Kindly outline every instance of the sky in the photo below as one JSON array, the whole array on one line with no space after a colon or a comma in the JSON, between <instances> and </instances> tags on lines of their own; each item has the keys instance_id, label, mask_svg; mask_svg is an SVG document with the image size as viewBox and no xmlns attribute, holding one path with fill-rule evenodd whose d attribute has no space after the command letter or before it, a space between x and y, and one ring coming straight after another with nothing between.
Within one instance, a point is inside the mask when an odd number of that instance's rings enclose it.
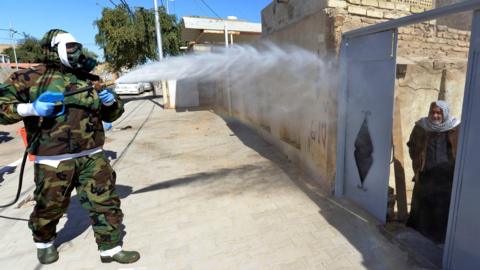
<instances>
[{"instance_id":1,"label":"sky","mask_svg":"<svg viewBox=\"0 0 480 270\"><path fill-rule=\"evenodd\" d=\"M98 30L94 25L94 21L100 18L102 9L114 7L112 3L119 4L120 0L0 0L0 8L2 16L0 16L0 44L10 44L10 34L6 29L12 28L21 33L25 33L40 39L49 29L58 28L68 31L85 47L101 56L103 55L100 48L95 43L95 36ZM174 14L179 18L193 15L217 18L216 14L222 18L229 16L235 16L239 19L261 23L261 10L273 0L203 0L215 13L210 10L201 0L157 0L159 7L162 3L166 6L168 1L168 9L170 14ZM130 7L137 7L153 8L153 0L126 0ZM15 35L16 38L21 39L22 35Z\"/></svg>"}]
</instances>

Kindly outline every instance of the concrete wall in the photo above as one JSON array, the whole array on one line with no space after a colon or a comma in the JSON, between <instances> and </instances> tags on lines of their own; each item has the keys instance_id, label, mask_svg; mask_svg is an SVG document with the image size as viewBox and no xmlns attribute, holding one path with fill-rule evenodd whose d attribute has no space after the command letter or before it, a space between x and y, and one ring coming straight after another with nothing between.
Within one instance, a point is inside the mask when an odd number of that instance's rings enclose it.
<instances>
[{"instance_id":1,"label":"concrete wall","mask_svg":"<svg viewBox=\"0 0 480 270\"><path fill-rule=\"evenodd\" d=\"M193 107L207 107L218 106L222 108L222 102L218 101L223 97L223 87L226 85L221 81L215 81L195 78L191 79L174 80L168 81L167 86L166 97L164 96L166 108L173 109L179 109ZM216 52L225 48L224 45L214 44L195 44L190 47L188 53L197 54Z\"/></svg>"},{"instance_id":2,"label":"concrete wall","mask_svg":"<svg viewBox=\"0 0 480 270\"><path fill-rule=\"evenodd\" d=\"M257 80L253 82L249 79L244 81L225 82L221 90L217 92L217 99L219 107L225 113L253 127L268 140L275 145L293 161L298 163L304 169L306 174L311 176L312 182L329 192L333 191L335 173L336 121L336 92L330 83L313 83L314 78L318 75L316 70L305 71L304 77L293 83L291 77L285 75L285 67L280 65L267 71ZM324 1L289 1L287 5L273 3L262 12L263 36L263 41L267 40L277 44L292 44L313 52L324 58L335 55L335 50L329 22L330 18L326 13L321 11L325 6Z\"/></svg>"},{"instance_id":3,"label":"concrete wall","mask_svg":"<svg viewBox=\"0 0 480 270\"><path fill-rule=\"evenodd\" d=\"M292 18L293 23L286 25L282 25L278 22L272 24L278 26L275 28L270 28L275 31L263 34L263 40L269 40L277 44L282 44L289 43L316 53L321 57L327 57L335 55L336 44L334 40L334 36L331 27L333 18L323 11L321 10L313 14L309 14L301 20L293 20ZM269 18L265 13L270 11L267 7L262 14L262 18Z\"/></svg>"},{"instance_id":4,"label":"concrete wall","mask_svg":"<svg viewBox=\"0 0 480 270\"><path fill-rule=\"evenodd\" d=\"M452 15L440 18L437 20L439 24L446 25L446 26L461 30L469 30L471 29L472 17L472 12L465 12L460 14ZM466 0L436 0L436 7L441 7L465 1Z\"/></svg>"},{"instance_id":5,"label":"concrete wall","mask_svg":"<svg viewBox=\"0 0 480 270\"><path fill-rule=\"evenodd\" d=\"M292 25L299 21L303 20L309 16L322 11L327 5L326 1L289 0L284 2L274 1L262 11L262 35L267 36L274 32L280 31L287 26Z\"/></svg>"},{"instance_id":6,"label":"concrete wall","mask_svg":"<svg viewBox=\"0 0 480 270\"><path fill-rule=\"evenodd\" d=\"M416 57L432 59L459 58L466 59L468 52L468 48L470 35L469 31L463 31L438 24L436 20L430 21L405 27L399 28L398 56L405 57ZM335 45L338 47L340 43L342 33L358 28L401 17L422 12L426 10L424 7L405 3L397 3L378 0L350 0L346 1L338 0L334 0L329 7L325 11L333 18L334 40Z\"/></svg>"}]
</instances>

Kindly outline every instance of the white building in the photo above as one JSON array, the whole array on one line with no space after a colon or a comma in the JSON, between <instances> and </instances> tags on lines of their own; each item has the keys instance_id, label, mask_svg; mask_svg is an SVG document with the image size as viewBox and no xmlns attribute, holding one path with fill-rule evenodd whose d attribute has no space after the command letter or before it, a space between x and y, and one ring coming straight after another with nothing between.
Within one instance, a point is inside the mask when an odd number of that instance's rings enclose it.
<instances>
[{"instance_id":1,"label":"white building","mask_svg":"<svg viewBox=\"0 0 480 270\"><path fill-rule=\"evenodd\" d=\"M212 47L219 46L225 46L225 44L250 43L254 41L260 37L262 32L261 23L256 23L240 20L233 16L229 16L225 19L210 18L193 16L183 17L184 24L182 27L182 40L189 42L188 49L190 51L196 52L203 51L210 51Z\"/></svg>"},{"instance_id":2,"label":"white building","mask_svg":"<svg viewBox=\"0 0 480 270\"><path fill-rule=\"evenodd\" d=\"M227 19L222 19L191 16L182 17L184 23L181 30L182 34L182 41L188 42L187 53L198 53L215 51L215 48L222 48L236 44L252 43L261 37L262 29L261 23L256 23L240 20L230 15ZM177 108L194 107L207 105L211 105L216 99L221 98L216 96L216 86L222 82L203 81L196 79L185 79L178 81L168 81L168 92L164 94L165 106L172 109Z\"/></svg>"}]
</instances>

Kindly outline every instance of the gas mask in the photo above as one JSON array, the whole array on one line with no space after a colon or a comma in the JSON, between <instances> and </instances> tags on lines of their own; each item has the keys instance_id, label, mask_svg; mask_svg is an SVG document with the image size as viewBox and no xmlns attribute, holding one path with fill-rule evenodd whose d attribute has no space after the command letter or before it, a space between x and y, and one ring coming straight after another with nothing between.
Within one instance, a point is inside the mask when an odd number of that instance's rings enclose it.
<instances>
[{"instance_id":1,"label":"gas mask","mask_svg":"<svg viewBox=\"0 0 480 270\"><path fill-rule=\"evenodd\" d=\"M81 44L76 42L70 42L65 44L66 45L67 59L70 66L72 68L76 70L80 70L85 72L89 72L94 69L97 63L95 59L88 57L86 57L83 53Z\"/></svg>"},{"instance_id":2,"label":"gas mask","mask_svg":"<svg viewBox=\"0 0 480 270\"><path fill-rule=\"evenodd\" d=\"M93 70L97 63L95 59L88 57L84 56L82 49L82 45L76 41L74 37L69 33L58 33L51 41L50 45L53 49L53 47L57 46L57 52L61 62L64 65L75 70L77 70L85 72L89 72Z\"/></svg>"}]
</instances>

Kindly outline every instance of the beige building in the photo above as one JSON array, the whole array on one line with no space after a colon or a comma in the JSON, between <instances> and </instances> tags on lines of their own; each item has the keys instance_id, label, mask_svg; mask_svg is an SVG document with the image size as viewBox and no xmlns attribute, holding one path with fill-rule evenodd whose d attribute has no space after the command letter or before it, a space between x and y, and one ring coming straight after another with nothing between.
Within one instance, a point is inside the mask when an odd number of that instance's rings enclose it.
<instances>
[{"instance_id":1,"label":"beige building","mask_svg":"<svg viewBox=\"0 0 480 270\"><path fill-rule=\"evenodd\" d=\"M226 19L211 18L194 16L186 16L182 18L184 22L181 29L182 37L182 41L188 42L188 50L195 52L210 51L211 47L237 44L250 43L258 39L261 35L261 24L240 20L233 16L230 16Z\"/></svg>"}]
</instances>

